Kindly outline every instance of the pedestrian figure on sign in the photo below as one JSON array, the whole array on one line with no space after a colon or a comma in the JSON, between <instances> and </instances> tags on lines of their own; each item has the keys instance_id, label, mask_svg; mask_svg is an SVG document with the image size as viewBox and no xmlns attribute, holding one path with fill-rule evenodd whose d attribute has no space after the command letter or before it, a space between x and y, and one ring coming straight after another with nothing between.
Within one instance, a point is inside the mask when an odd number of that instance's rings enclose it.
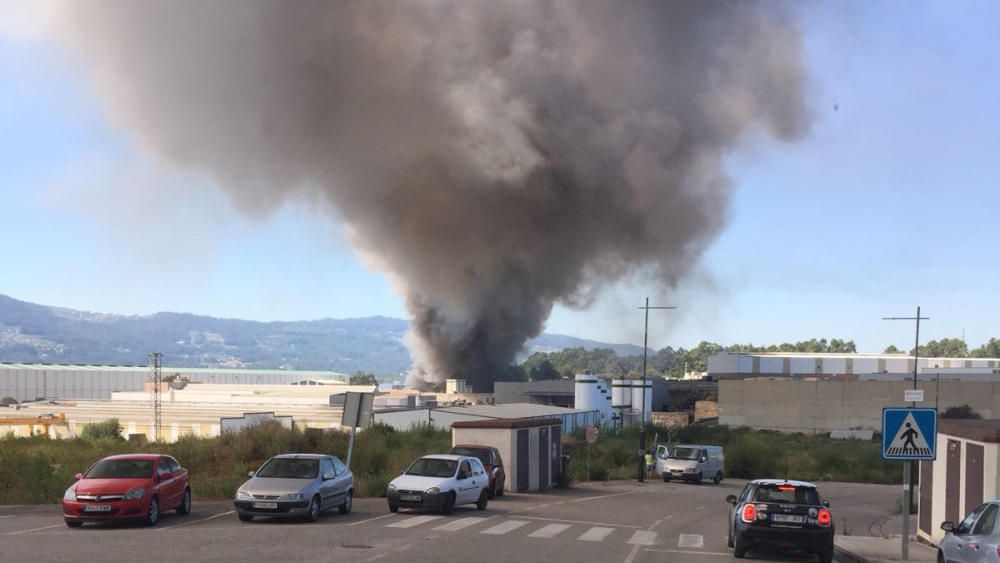
<instances>
[{"instance_id":1,"label":"pedestrian figure on sign","mask_svg":"<svg viewBox=\"0 0 1000 563\"><path fill-rule=\"evenodd\" d=\"M907 429L900 436L905 439L902 447L903 451L916 450L916 445L913 439L920 434L914 429L912 427L911 423L907 422L905 425Z\"/></svg>"}]
</instances>

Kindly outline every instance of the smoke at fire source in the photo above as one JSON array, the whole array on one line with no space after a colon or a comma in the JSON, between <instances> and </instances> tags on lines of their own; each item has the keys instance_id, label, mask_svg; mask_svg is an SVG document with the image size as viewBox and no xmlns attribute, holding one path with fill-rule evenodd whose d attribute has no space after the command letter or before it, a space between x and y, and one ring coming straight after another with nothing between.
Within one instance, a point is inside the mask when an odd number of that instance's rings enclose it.
<instances>
[{"instance_id":1,"label":"smoke at fire source","mask_svg":"<svg viewBox=\"0 0 1000 563\"><path fill-rule=\"evenodd\" d=\"M54 36L80 57L111 118L129 131L145 151L174 166L209 172L241 210L260 215L295 197L317 202L344 226L365 260L388 275L404 296L411 317L412 383L423 386L460 376L482 391L503 375L526 340L540 333L555 302L583 307L605 285L642 269L670 288L683 276L724 225L732 188L722 159L740 143L769 136L788 142L801 137L808 126L802 41L794 19L774 2L441 0L424 2L197 0L68 2L57 12Z\"/></svg>"}]
</instances>

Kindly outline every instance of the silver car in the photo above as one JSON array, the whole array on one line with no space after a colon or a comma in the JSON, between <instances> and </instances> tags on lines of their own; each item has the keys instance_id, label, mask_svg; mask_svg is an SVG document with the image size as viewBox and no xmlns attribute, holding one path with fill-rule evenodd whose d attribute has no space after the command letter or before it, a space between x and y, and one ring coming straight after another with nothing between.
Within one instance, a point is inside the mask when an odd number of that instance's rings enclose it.
<instances>
[{"instance_id":1,"label":"silver car","mask_svg":"<svg viewBox=\"0 0 1000 563\"><path fill-rule=\"evenodd\" d=\"M337 507L341 514L349 514L352 508L354 489L352 472L335 456L315 454L284 454L273 457L260 467L258 471L249 473L250 479L238 489L234 503L241 521L250 521L256 516L279 517L300 517L312 522L317 520L322 512Z\"/></svg>"},{"instance_id":2,"label":"silver car","mask_svg":"<svg viewBox=\"0 0 1000 563\"><path fill-rule=\"evenodd\" d=\"M947 533L939 546L937 559L939 563L970 563L989 562L994 563L1000 560L1000 529L997 524L1000 507L1000 500L993 500L981 505L971 512L957 527L951 522L943 522L941 528Z\"/></svg>"}]
</instances>

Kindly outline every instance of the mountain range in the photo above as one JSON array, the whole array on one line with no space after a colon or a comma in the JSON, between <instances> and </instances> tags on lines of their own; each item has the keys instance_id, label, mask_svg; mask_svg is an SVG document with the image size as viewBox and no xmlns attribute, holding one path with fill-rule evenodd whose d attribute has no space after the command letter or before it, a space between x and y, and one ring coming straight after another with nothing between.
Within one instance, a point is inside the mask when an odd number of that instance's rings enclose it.
<instances>
[{"instance_id":1,"label":"mountain range","mask_svg":"<svg viewBox=\"0 0 1000 563\"><path fill-rule=\"evenodd\" d=\"M318 370L352 373L359 370L385 376L400 374L409 368L412 359L402 340L409 324L406 320L379 316L360 318L264 322L165 312L139 316L95 313L25 302L0 294L0 362L20 362L66 364L147 365L149 352L162 352L164 366ZM571 348L609 348L623 356L641 354L642 347L628 344L612 344L564 335L546 333L528 342L520 359L534 352L548 352Z\"/></svg>"}]
</instances>

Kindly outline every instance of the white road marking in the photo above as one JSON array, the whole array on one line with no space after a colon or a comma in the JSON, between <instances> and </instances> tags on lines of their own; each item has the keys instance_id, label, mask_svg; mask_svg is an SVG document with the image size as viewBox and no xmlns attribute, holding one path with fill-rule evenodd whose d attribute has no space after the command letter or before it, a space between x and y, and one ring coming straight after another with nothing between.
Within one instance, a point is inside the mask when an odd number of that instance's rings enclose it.
<instances>
[{"instance_id":1,"label":"white road marking","mask_svg":"<svg viewBox=\"0 0 1000 563\"><path fill-rule=\"evenodd\" d=\"M627 542L629 544L641 545L646 546L655 544L657 533L652 531L637 530Z\"/></svg>"},{"instance_id":2,"label":"white road marking","mask_svg":"<svg viewBox=\"0 0 1000 563\"><path fill-rule=\"evenodd\" d=\"M599 522L573 520L558 518L523 516L519 514L517 516L524 519L533 520L555 522L561 522L575 524L598 526L637 529L642 529L641 526Z\"/></svg>"},{"instance_id":3,"label":"white road marking","mask_svg":"<svg viewBox=\"0 0 1000 563\"><path fill-rule=\"evenodd\" d=\"M199 519L193 520L188 520L171 526L160 528L159 531L168 531L174 528L196 523L204 522L229 515L236 513L235 509L230 511L226 512Z\"/></svg>"},{"instance_id":4,"label":"white road marking","mask_svg":"<svg viewBox=\"0 0 1000 563\"><path fill-rule=\"evenodd\" d=\"M433 530L444 531L458 531L470 526L475 525L487 520L489 518L479 517L467 517L461 519L452 521L437 527Z\"/></svg>"},{"instance_id":5,"label":"white road marking","mask_svg":"<svg viewBox=\"0 0 1000 563\"><path fill-rule=\"evenodd\" d=\"M391 513L380 516L371 518L348 524L348 526L355 526L366 523L396 516L396 514Z\"/></svg>"},{"instance_id":6,"label":"white road marking","mask_svg":"<svg viewBox=\"0 0 1000 563\"><path fill-rule=\"evenodd\" d=\"M48 526L12 532L7 533L7 535L15 535L44 530L61 527L65 524L57 524Z\"/></svg>"},{"instance_id":7,"label":"white road marking","mask_svg":"<svg viewBox=\"0 0 1000 563\"><path fill-rule=\"evenodd\" d=\"M605 540L614 530L614 528L598 527L593 527L576 539L583 541L599 542Z\"/></svg>"},{"instance_id":8,"label":"white road marking","mask_svg":"<svg viewBox=\"0 0 1000 563\"><path fill-rule=\"evenodd\" d=\"M704 547L704 540L702 535L696 534L679 534L678 548L689 548L687 549L695 548L699 549Z\"/></svg>"},{"instance_id":9,"label":"white road marking","mask_svg":"<svg viewBox=\"0 0 1000 563\"><path fill-rule=\"evenodd\" d=\"M405 520L387 525L386 527L401 528L409 528L417 526L441 518L438 516L415 516L417 517L412 517Z\"/></svg>"},{"instance_id":10,"label":"white road marking","mask_svg":"<svg viewBox=\"0 0 1000 563\"><path fill-rule=\"evenodd\" d=\"M529 522L524 520L507 520L507 521L482 531L479 533L491 535L503 535L508 533L525 525L529 524Z\"/></svg>"},{"instance_id":11,"label":"white road marking","mask_svg":"<svg viewBox=\"0 0 1000 563\"><path fill-rule=\"evenodd\" d=\"M647 548L643 551L649 552L678 554L697 555L722 556L729 557L733 556L731 552L718 552L696 551L683 550L665 549L657 549Z\"/></svg>"},{"instance_id":12,"label":"white road marking","mask_svg":"<svg viewBox=\"0 0 1000 563\"><path fill-rule=\"evenodd\" d=\"M621 493L611 494L599 496L589 497L567 501L567 502L574 503L584 502L615 497L628 495L635 494L632 492L623 492Z\"/></svg>"},{"instance_id":13,"label":"white road marking","mask_svg":"<svg viewBox=\"0 0 1000 563\"><path fill-rule=\"evenodd\" d=\"M626 558L624 563L631 563L635 560L642 546L636 542L633 546L629 554ZM651 524L648 529L648 531L652 531L664 521L673 518L673 515L667 515Z\"/></svg>"},{"instance_id":14,"label":"white road marking","mask_svg":"<svg viewBox=\"0 0 1000 563\"><path fill-rule=\"evenodd\" d=\"M4 519L11 518L15 517L17 515L3 515L5 516L0 516L0 519Z\"/></svg>"},{"instance_id":15,"label":"white road marking","mask_svg":"<svg viewBox=\"0 0 1000 563\"><path fill-rule=\"evenodd\" d=\"M537 538L550 539L571 527L569 524L561 524L558 523L554 524L549 524L534 532L528 535L528 537Z\"/></svg>"}]
</instances>

